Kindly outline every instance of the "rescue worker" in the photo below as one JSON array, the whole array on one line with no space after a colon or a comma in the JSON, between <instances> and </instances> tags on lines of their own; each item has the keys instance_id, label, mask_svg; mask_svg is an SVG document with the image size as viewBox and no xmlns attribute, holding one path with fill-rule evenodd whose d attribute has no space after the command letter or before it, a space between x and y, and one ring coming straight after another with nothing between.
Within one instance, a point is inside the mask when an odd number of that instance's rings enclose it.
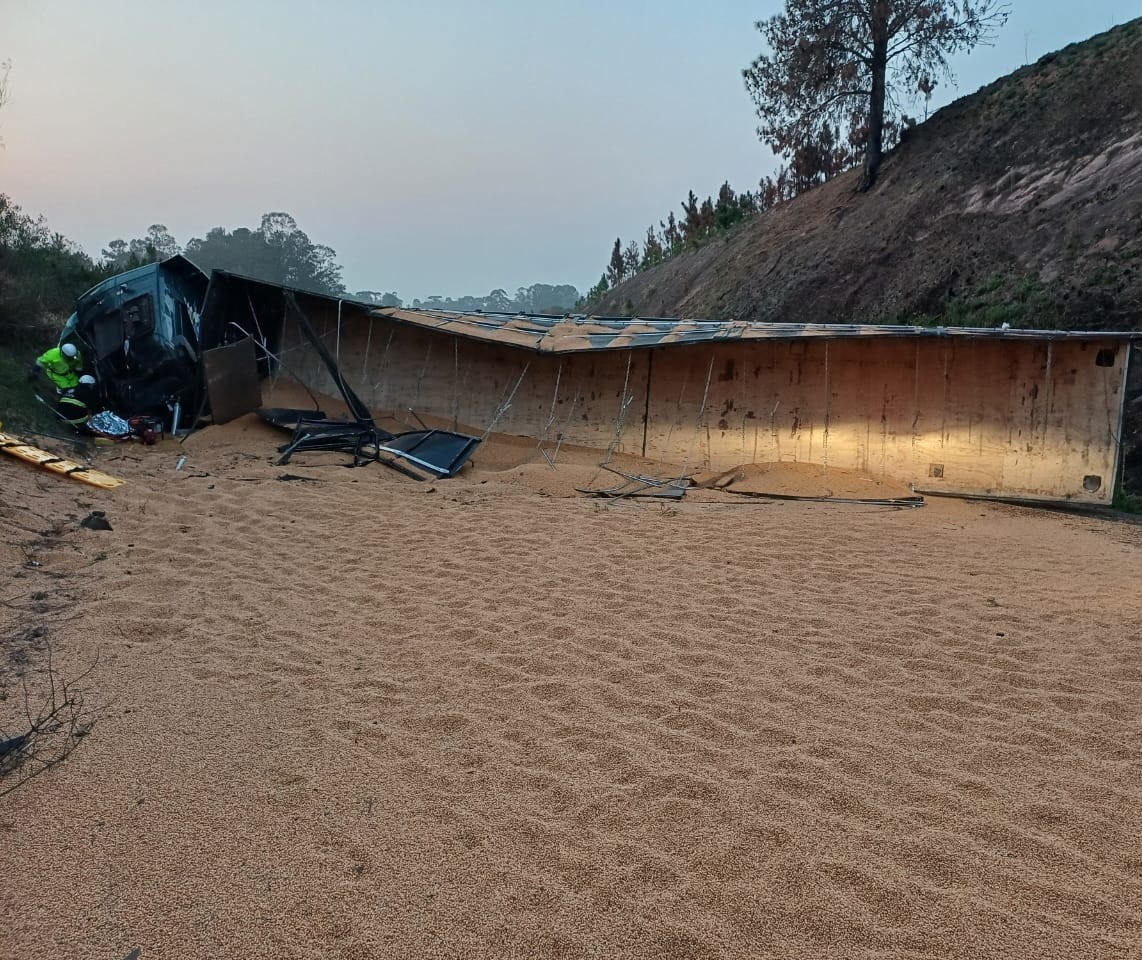
<instances>
[{"instance_id":1,"label":"rescue worker","mask_svg":"<svg viewBox=\"0 0 1142 960\"><path fill-rule=\"evenodd\" d=\"M59 391L71 389L78 385L83 365L83 361L77 347L69 342L50 349L36 359L35 363L38 368L42 369Z\"/></svg>"},{"instance_id":2,"label":"rescue worker","mask_svg":"<svg viewBox=\"0 0 1142 960\"><path fill-rule=\"evenodd\" d=\"M85 374L79 377L77 386L68 392L69 395L83 402L89 409L94 410L101 401L96 379L91 374Z\"/></svg>"},{"instance_id":3,"label":"rescue worker","mask_svg":"<svg viewBox=\"0 0 1142 960\"><path fill-rule=\"evenodd\" d=\"M77 430L86 425L91 415L91 411L86 403L70 391L60 396L57 401L56 410L60 417Z\"/></svg>"},{"instance_id":4,"label":"rescue worker","mask_svg":"<svg viewBox=\"0 0 1142 960\"><path fill-rule=\"evenodd\" d=\"M58 416L78 431L87 424L100 402L100 397L95 378L88 374L80 376L75 387L60 391L55 402L55 410Z\"/></svg>"}]
</instances>

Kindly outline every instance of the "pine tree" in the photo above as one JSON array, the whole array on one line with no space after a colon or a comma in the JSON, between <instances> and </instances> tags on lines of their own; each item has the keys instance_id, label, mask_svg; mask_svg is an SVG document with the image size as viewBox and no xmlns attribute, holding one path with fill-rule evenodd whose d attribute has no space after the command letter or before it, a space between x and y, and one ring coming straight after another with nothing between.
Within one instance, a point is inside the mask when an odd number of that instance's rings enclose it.
<instances>
[{"instance_id":1,"label":"pine tree","mask_svg":"<svg viewBox=\"0 0 1142 960\"><path fill-rule=\"evenodd\" d=\"M726 230L742 219L743 213L738 203L738 197L727 180L719 190L717 202L714 207L714 213L716 228L720 231Z\"/></svg>"},{"instance_id":2,"label":"pine tree","mask_svg":"<svg viewBox=\"0 0 1142 960\"><path fill-rule=\"evenodd\" d=\"M642 258L638 243L632 240L623 251L623 255L624 276L631 277L638 273Z\"/></svg>"},{"instance_id":3,"label":"pine tree","mask_svg":"<svg viewBox=\"0 0 1142 960\"><path fill-rule=\"evenodd\" d=\"M707 197L703 202L699 211L699 231L698 236L703 239L710 236L714 231L716 221L712 199L711 197Z\"/></svg>"},{"instance_id":4,"label":"pine tree","mask_svg":"<svg viewBox=\"0 0 1142 960\"><path fill-rule=\"evenodd\" d=\"M698 200L692 189L682 207L685 217L681 225L681 231L683 239L688 242L697 241L700 237L700 228L701 224Z\"/></svg>"},{"instance_id":5,"label":"pine tree","mask_svg":"<svg viewBox=\"0 0 1142 960\"><path fill-rule=\"evenodd\" d=\"M653 225L650 225L647 232L640 269L647 269L661 262L665 255L662 243Z\"/></svg>"},{"instance_id":6,"label":"pine tree","mask_svg":"<svg viewBox=\"0 0 1142 960\"><path fill-rule=\"evenodd\" d=\"M586 305L600 300L605 293L609 290L609 282L606 274L604 273L597 284L589 290L585 297Z\"/></svg>"},{"instance_id":7,"label":"pine tree","mask_svg":"<svg viewBox=\"0 0 1142 960\"><path fill-rule=\"evenodd\" d=\"M673 211L668 213L667 221L659 223L661 228L665 245L668 252L673 253L683 244L684 240Z\"/></svg>"},{"instance_id":8,"label":"pine tree","mask_svg":"<svg viewBox=\"0 0 1142 960\"><path fill-rule=\"evenodd\" d=\"M622 282L626 274L626 267L622 249L621 238L616 238L612 251L611 257L606 272L606 277L612 287L617 285Z\"/></svg>"},{"instance_id":9,"label":"pine tree","mask_svg":"<svg viewBox=\"0 0 1142 960\"><path fill-rule=\"evenodd\" d=\"M823 124L831 123L864 131L856 140L862 147L865 171L861 189L872 187L879 169L886 140L904 119L887 106L930 90L936 76L951 77L949 56L989 41L1008 18L1009 5L1002 0L787 0L784 11L756 24L769 50L742 72L760 121L759 138L791 161L802 147L814 141Z\"/></svg>"}]
</instances>

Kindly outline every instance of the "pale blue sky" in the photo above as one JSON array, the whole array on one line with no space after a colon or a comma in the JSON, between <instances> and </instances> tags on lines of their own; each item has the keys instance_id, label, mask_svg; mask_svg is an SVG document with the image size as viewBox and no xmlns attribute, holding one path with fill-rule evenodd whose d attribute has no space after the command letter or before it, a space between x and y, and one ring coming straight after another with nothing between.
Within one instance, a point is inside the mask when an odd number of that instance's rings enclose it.
<instances>
[{"instance_id":1,"label":"pale blue sky","mask_svg":"<svg viewBox=\"0 0 1142 960\"><path fill-rule=\"evenodd\" d=\"M0 60L11 59L11 102L0 114L0 189L95 254L113 237L140 236L152 222L165 222L181 242L216 225L254 225L266 210L288 210L313 239L336 248L349 289L396 289L404 298L485 293L494 287L569 282L584 290L598 279L615 236L640 238L692 189L705 196L727 179L738 189L752 188L776 163L754 136L755 119L739 73L761 49L753 22L780 9L778 0L587 0L561 4L519 0L145 0L0 0ZM958 59L959 88L937 90L936 103L946 103L1047 52L1142 14L1142 0L1013 0L1013 15L996 46Z\"/></svg>"}]
</instances>

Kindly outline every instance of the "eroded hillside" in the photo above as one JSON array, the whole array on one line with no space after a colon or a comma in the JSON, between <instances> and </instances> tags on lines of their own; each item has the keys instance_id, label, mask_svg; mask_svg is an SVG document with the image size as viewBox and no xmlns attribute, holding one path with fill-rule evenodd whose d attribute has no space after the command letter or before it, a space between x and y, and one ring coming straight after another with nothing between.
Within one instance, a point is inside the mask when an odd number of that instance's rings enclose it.
<instances>
[{"instance_id":1,"label":"eroded hillside","mask_svg":"<svg viewBox=\"0 0 1142 960\"><path fill-rule=\"evenodd\" d=\"M598 313L818 322L881 321L1081 328L1142 328L1142 18L1053 54L943 109L915 128L886 160L877 186L867 195L854 192L860 174L856 170L762 215L695 251L683 253L619 285L591 310Z\"/></svg>"}]
</instances>

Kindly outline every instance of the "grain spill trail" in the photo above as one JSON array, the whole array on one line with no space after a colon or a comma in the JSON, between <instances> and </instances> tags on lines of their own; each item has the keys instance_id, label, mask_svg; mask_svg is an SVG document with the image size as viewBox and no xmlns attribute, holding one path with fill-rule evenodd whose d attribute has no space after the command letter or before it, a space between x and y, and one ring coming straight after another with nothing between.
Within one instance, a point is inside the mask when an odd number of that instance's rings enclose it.
<instances>
[{"instance_id":1,"label":"grain spill trail","mask_svg":"<svg viewBox=\"0 0 1142 960\"><path fill-rule=\"evenodd\" d=\"M791 503L596 506L593 501L538 495L545 465L418 486L379 468L344 470L326 455L288 468L321 482L276 482L263 429L249 424L192 438L187 468L174 472L175 450L114 463L130 484L99 500L115 531L75 533L73 550L107 557L83 569L76 619L54 628L64 669L101 652L100 694L117 705L66 763L0 802L0 957L205 958L452 957L456 958L1133 957L1142 952L1142 543L1136 527L1005 507L938 500L919 512ZM82 511L79 491L32 482L13 470L4 473L5 503L38 496L40 512ZM6 548L5 577L23 557Z\"/></svg>"}]
</instances>

